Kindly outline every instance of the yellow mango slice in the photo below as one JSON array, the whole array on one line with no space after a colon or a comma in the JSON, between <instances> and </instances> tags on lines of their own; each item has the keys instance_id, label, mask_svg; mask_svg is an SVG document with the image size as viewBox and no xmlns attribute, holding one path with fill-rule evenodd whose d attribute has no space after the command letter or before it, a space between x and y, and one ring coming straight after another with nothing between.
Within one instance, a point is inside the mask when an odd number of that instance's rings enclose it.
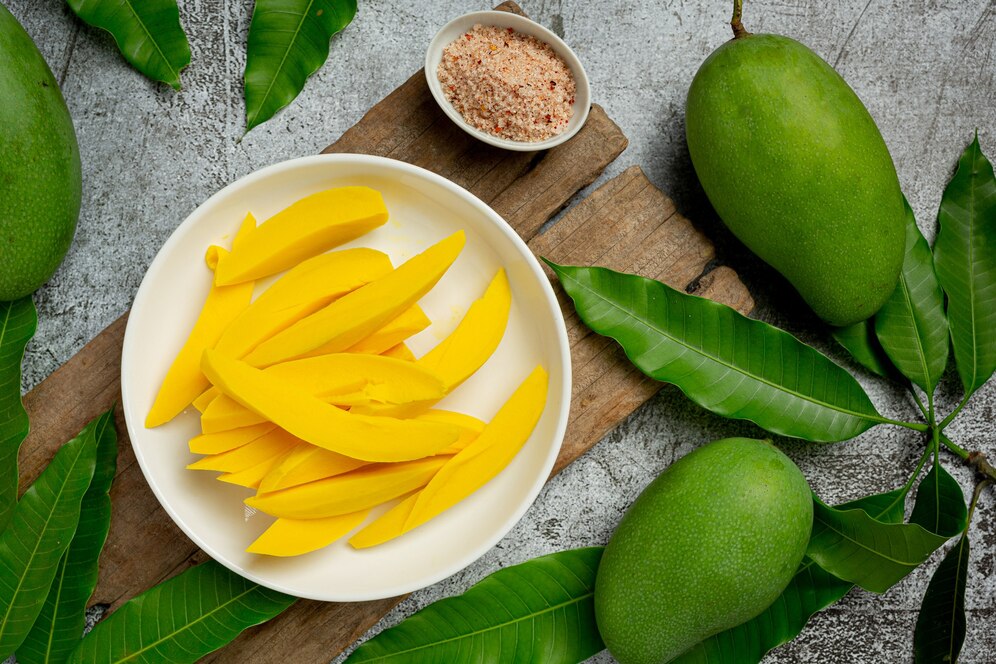
<instances>
[{"instance_id":1,"label":"yellow mango slice","mask_svg":"<svg viewBox=\"0 0 996 664\"><path fill-rule=\"evenodd\" d=\"M484 431L485 423L472 416L452 411L433 409L414 417L418 420L451 424L459 430L459 438L453 445L440 451L436 454L454 454L465 448L477 438Z\"/></svg>"},{"instance_id":2,"label":"yellow mango slice","mask_svg":"<svg viewBox=\"0 0 996 664\"><path fill-rule=\"evenodd\" d=\"M380 354L385 357L390 357L410 362L414 362L417 358L407 345L406 343L402 342Z\"/></svg>"},{"instance_id":3,"label":"yellow mango slice","mask_svg":"<svg viewBox=\"0 0 996 664\"><path fill-rule=\"evenodd\" d=\"M386 462L418 459L431 455L455 442L460 434L456 427L443 423L354 415L326 403L293 383L251 367L247 363L227 358L210 349L203 354L202 369L212 383L233 399L289 432L310 443L357 459Z\"/></svg>"},{"instance_id":4,"label":"yellow mango slice","mask_svg":"<svg viewBox=\"0 0 996 664\"><path fill-rule=\"evenodd\" d=\"M209 405L216 397L220 395L220 391L215 387L211 386L203 392L195 399L193 400L192 404L199 412L203 413Z\"/></svg>"},{"instance_id":5,"label":"yellow mango slice","mask_svg":"<svg viewBox=\"0 0 996 664\"><path fill-rule=\"evenodd\" d=\"M304 444L294 448L269 470L259 487L259 493L267 493L342 474L369 464L370 463L355 459L308 444Z\"/></svg>"},{"instance_id":6,"label":"yellow mango slice","mask_svg":"<svg viewBox=\"0 0 996 664\"><path fill-rule=\"evenodd\" d=\"M389 257L380 251L364 248L358 248L332 252L314 257L294 267L270 286L226 328L215 347L220 352L239 360L265 340L280 332L299 320L326 306L335 299L389 273L393 268Z\"/></svg>"},{"instance_id":7,"label":"yellow mango slice","mask_svg":"<svg viewBox=\"0 0 996 664\"><path fill-rule=\"evenodd\" d=\"M546 371L538 365L506 402L476 440L452 457L422 490L393 508L350 539L350 544L357 548L365 548L390 540L423 524L472 494L500 473L511 461L529 438L545 407L548 378Z\"/></svg>"},{"instance_id":8,"label":"yellow mango slice","mask_svg":"<svg viewBox=\"0 0 996 664\"><path fill-rule=\"evenodd\" d=\"M320 518L349 513L370 508L426 485L441 467L452 457L437 456L408 462L384 464L372 464L347 473L270 493L247 498L244 502L249 506L277 517L305 518Z\"/></svg>"},{"instance_id":9,"label":"yellow mango slice","mask_svg":"<svg viewBox=\"0 0 996 664\"><path fill-rule=\"evenodd\" d=\"M232 473L247 469L265 461L274 459L286 453L301 441L282 429L276 428L274 430L242 446L223 453L207 456L187 466L190 470L209 470Z\"/></svg>"},{"instance_id":10,"label":"yellow mango slice","mask_svg":"<svg viewBox=\"0 0 996 664\"><path fill-rule=\"evenodd\" d=\"M192 453L207 455L217 454L231 450L251 442L271 432L277 427L273 423L266 422L257 425L229 430L223 432L208 434L201 434L189 440L189 448Z\"/></svg>"},{"instance_id":11,"label":"yellow mango slice","mask_svg":"<svg viewBox=\"0 0 996 664\"><path fill-rule=\"evenodd\" d=\"M374 354L381 354L427 328L432 322L418 304L407 309L398 316L364 339L347 349L347 353Z\"/></svg>"},{"instance_id":12,"label":"yellow mango slice","mask_svg":"<svg viewBox=\"0 0 996 664\"><path fill-rule=\"evenodd\" d=\"M253 282L248 282L234 286L212 286L201 311L187 339L169 369L145 421L146 428L152 428L168 422L181 412L210 385L200 370L200 358L205 349L213 347L231 321L249 306L253 290ZM255 228L255 220L248 214L233 242L233 246L241 246L242 238ZM213 245L208 251L209 263L211 254L223 256L224 250Z\"/></svg>"},{"instance_id":13,"label":"yellow mango slice","mask_svg":"<svg viewBox=\"0 0 996 664\"><path fill-rule=\"evenodd\" d=\"M410 259L388 274L345 295L262 343L244 359L253 366L262 367L302 356L319 347L324 347L330 352L341 352L356 344L411 306L434 286L454 261L465 244L465 233L459 231Z\"/></svg>"},{"instance_id":14,"label":"yellow mango slice","mask_svg":"<svg viewBox=\"0 0 996 664\"><path fill-rule=\"evenodd\" d=\"M268 472L284 458L287 454L282 454L269 458L260 463L239 471L222 474L216 477L217 480L251 489L257 489Z\"/></svg>"},{"instance_id":15,"label":"yellow mango slice","mask_svg":"<svg viewBox=\"0 0 996 664\"><path fill-rule=\"evenodd\" d=\"M341 187L315 193L299 200L260 224L243 245L219 262L215 272L215 284L229 285L257 279L277 273L356 238L385 223L389 216L380 193L367 187Z\"/></svg>"},{"instance_id":16,"label":"yellow mango slice","mask_svg":"<svg viewBox=\"0 0 996 664\"><path fill-rule=\"evenodd\" d=\"M294 384L299 388L328 403L339 406L349 406L374 403L398 404L440 399L444 395L442 382L433 374L412 363L382 356L339 353L292 361L268 367L264 373ZM210 433L246 426L265 421L263 417L229 397L222 395L212 401L202 413L201 421L203 432Z\"/></svg>"},{"instance_id":17,"label":"yellow mango slice","mask_svg":"<svg viewBox=\"0 0 996 664\"><path fill-rule=\"evenodd\" d=\"M354 513L316 519L301 519L279 518L247 548L247 552L272 556L285 557L305 554L325 547L340 539L366 519L370 510L362 510Z\"/></svg>"}]
</instances>

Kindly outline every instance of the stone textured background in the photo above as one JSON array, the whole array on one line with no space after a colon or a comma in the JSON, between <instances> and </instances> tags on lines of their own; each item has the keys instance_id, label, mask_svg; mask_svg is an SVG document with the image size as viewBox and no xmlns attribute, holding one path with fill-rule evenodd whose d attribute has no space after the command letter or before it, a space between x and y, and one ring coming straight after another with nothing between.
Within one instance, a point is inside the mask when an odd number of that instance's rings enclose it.
<instances>
[{"instance_id":1,"label":"stone textured background","mask_svg":"<svg viewBox=\"0 0 996 664\"><path fill-rule=\"evenodd\" d=\"M3 0L34 38L60 82L78 132L84 167L83 210L75 245L54 279L36 295L41 323L26 360L25 390L35 385L127 309L149 262L175 227L210 194L240 176L279 160L317 153L420 66L430 37L449 18L490 4L448 0L421 3L361 0L357 20L333 42L330 59L289 109L243 138L244 114L241 79L251 3L247 0L181 0L181 14L194 54L180 93L146 80L123 61L109 36L79 22L60 0ZM958 156L976 129L990 158L996 151L996 0L747 0L744 23L752 32L774 31L800 39L835 66L869 107L893 154L904 189L928 238L933 238L937 203ZM633 0L600 2L523 0L525 11L564 37L577 50L591 78L595 98L624 129L631 145L602 179L636 163L718 242L722 259L740 272L760 303L755 315L784 327L854 368L783 280L750 255L720 227L694 178L684 141L683 116L686 88L701 61L728 37L729 0ZM664 391L548 486L524 519L494 550L463 572L406 600L374 633L440 597L458 593L493 570L548 552L605 542L624 511L645 485L678 457L709 440L735 434L762 435L756 428L711 416L690 403L673 387ZM769 662L912 662L911 634L931 564L880 597L858 590L816 617L798 640L770 654ZM831 446L784 444L820 494L831 502L902 485L923 444L911 431L879 427L850 443ZM995 495L990 490L981 503L973 530L968 633L962 662L992 662L996 656ZM996 453L996 386L979 392L949 433L964 446ZM884 415L914 418L913 403L887 383L859 374ZM939 397L944 412L961 397L950 379ZM971 474L959 467L955 474L969 490Z\"/></svg>"}]
</instances>

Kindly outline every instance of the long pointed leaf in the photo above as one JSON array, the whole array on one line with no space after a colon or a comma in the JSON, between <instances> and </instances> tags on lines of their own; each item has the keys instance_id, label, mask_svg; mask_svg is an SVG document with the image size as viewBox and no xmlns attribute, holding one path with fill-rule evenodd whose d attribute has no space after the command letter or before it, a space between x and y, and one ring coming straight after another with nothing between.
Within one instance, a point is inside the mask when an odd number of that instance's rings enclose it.
<instances>
[{"instance_id":1,"label":"long pointed leaf","mask_svg":"<svg viewBox=\"0 0 996 664\"><path fill-rule=\"evenodd\" d=\"M883 420L855 379L831 360L789 334L767 324L744 317L730 307L705 299L685 294L656 281L600 268L561 266L548 262L573 300L580 317L593 331L617 340L636 367L654 379L675 384L692 400L710 411L726 417L750 420L772 433L815 441L838 441L853 437Z\"/></svg>"},{"instance_id":2,"label":"long pointed leaf","mask_svg":"<svg viewBox=\"0 0 996 664\"><path fill-rule=\"evenodd\" d=\"M938 279L948 299L947 312L957 369L968 396L988 380L996 369L996 178L991 164L982 152L977 137L961 156L956 173L945 189L938 214L939 229L934 249L934 260Z\"/></svg>"},{"instance_id":3,"label":"long pointed leaf","mask_svg":"<svg viewBox=\"0 0 996 664\"><path fill-rule=\"evenodd\" d=\"M914 654L916 664L934 664L956 662L965 638L966 630L965 605L965 592L967 584L970 543L966 532L946 555L934 573L923 598L914 633Z\"/></svg>"},{"instance_id":4,"label":"long pointed leaf","mask_svg":"<svg viewBox=\"0 0 996 664\"><path fill-rule=\"evenodd\" d=\"M95 627L79 644L67 661L74 664L164 663L191 663L234 640L245 629L273 618L292 604L295 598L257 585L230 571L212 560L185 571L129 601Z\"/></svg>"},{"instance_id":5,"label":"long pointed leaf","mask_svg":"<svg viewBox=\"0 0 996 664\"><path fill-rule=\"evenodd\" d=\"M77 437L62 446L46 468L17 504L11 522L0 536L0 661L12 654L22 643L42 608L62 557L72 539L78 524L81 500L91 481L95 465L96 443L94 436L95 423L91 422Z\"/></svg>"},{"instance_id":6,"label":"long pointed leaf","mask_svg":"<svg viewBox=\"0 0 996 664\"><path fill-rule=\"evenodd\" d=\"M873 592L884 593L927 559L930 554L944 543L948 538L930 532L917 524L888 524L877 521L860 509L837 510L814 498L814 525L807 553L816 563L838 578L849 581Z\"/></svg>"},{"instance_id":7,"label":"long pointed leaf","mask_svg":"<svg viewBox=\"0 0 996 664\"><path fill-rule=\"evenodd\" d=\"M117 436L114 426L112 409L97 419L94 430L96 445L96 464L93 478L81 502L79 523L71 544L63 556L44 605L31 630L17 651L18 664L62 664L81 639L85 623L84 613L97 582L99 557L108 533L111 514L111 502L108 494L115 474L117 454Z\"/></svg>"},{"instance_id":8,"label":"long pointed leaf","mask_svg":"<svg viewBox=\"0 0 996 664\"><path fill-rule=\"evenodd\" d=\"M708 638L674 660L671 664L744 664L760 662L768 651L792 640L799 635L812 615L840 600L854 587L852 583L837 578L824 570L811 559L806 556L792 580L776 601L758 616L742 624ZM838 508L862 509L874 519L889 523L901 523L903 516L904 491L899 489L885 493L873 495L838 506Z\"/></svg>"},{"instance_id":9,"label":"long pointed leaf","mask_svg":"<svg viewBox=\"0 0 996 664\"><path fill-rule=\"evenodd\" d=\"M947 537L952 537L962 532L967 522L968 510L961 486L943 467L935 463L919 485L910 522L918 524L928 531Z\"/></svg>"},{"instance_id":10,"label":"long pointed leaf","mask_svg":"<svg viewBox=\"0 0 996 664\"><path fill-rule=\"evenodd\" d=\"M324 64L328 56L330 39L351 22L356 12L356 0L256 0L249 31L244 85L247 115L247 131L266 121L293 100L303 88L307 79Z\"/></svg>"},{"instance_id":11,"label":"long pointed leaf","mask_svg":"<svg viewBox=\"0 0 996 664\"><path fill-rule=\"evenodd\" d=\"M70 7L84 21L111 34L124 58L135 68L150 79L167 83L175 89L180 90L180 72L190 63L191 55L186 35L180 23L176 0L67 0Z\"/></svg>"},{"instance_id":12,"label":"long pointed leaf","mask_svg":"<svg viewBox=\"0 0 996 664\"><path fill-rule=\"evenodd\" d=\"M885 352L874 333L874 327L871 320L864 320L846 327L834 328L832 332L833 337L843 348L847 350L854 360L873 373L882 377L892 377L898 375L898 372Z\"/></svg>"},{"instance_id":13,"label":"long pointed leaf","mask_svg":"<svg viewBox=\"0 0 996 664\"><path fill-rule=\"evenodd\" d=\"M18 493L18 451L29 430L29 420L21 401L21 365L25 347L35 332L38 317L32 300L29 296L12 302L0 302L0 532L6 527L13 513Z\"/></svg>"},{"instance_id":14,"label":"long pointed leaf","mask_svg":"<svg viewBox=\"0 0 996 664\"><path fill-rule=\"evenodd\" d=\"M895 366L908 378L928 394L932 394L947 365L949 349L948 327L944 309L944 297L936 276L930 248L918 228L911 207L906 202L906 250L904 262L896 290L875 316L875 330L881 345Z\"/></svg>"},{"instance_id":15,"label":"long pointed leaf","mask_svg":"<svg viewBox=\"0 0 996 664\"><path fill-rule=\"evenodd\" d=\"M601 546L566 551L541 557L495 572L462 595L438 601L360 646L347 661L351 664L370 662L417 664L480 662L511 664L522 662L541 662L545 664L572 664L583 661L604 648L595 623L593 597L596 571L602 552Z\"/></svg>"}]
</instances>

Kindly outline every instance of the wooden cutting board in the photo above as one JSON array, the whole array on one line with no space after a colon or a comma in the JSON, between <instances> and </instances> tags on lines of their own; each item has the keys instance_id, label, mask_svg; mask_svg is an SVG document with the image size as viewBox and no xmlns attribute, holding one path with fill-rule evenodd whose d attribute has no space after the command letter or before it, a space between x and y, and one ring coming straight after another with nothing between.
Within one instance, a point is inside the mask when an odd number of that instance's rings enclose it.
<instances>
[{"instance_id":1,"label":"wooden cutting board","mask_svg":"<svg viewBox=\"0 0 996 664\"><path fill-rule=\"evenodd\" d=\"M324 151L376 154L416 164L451 179L487 202L515 228L535 253L565 264L598 264L659 279L675 287L725 303L747 314L753 307L752 297L731 269L713 266L714 250L710 241L677 212L672 201L650 182L638 167L631 167L583 199L545 232L539 230L600 174L627 147L626 137L600 106L594 105L584 128L569 142L543 153L516 153L488 147L465 134L435 105L421 70L370 110L356 125ZM207 558L175 525L154 498L136 462L119 406L116 419L120 440L118 471L112 491L113 516L93 603L115 607L157 583ZM23 399L31 419L31 432L20 451L21 487L33 481L61 445L98 414L120 402L120 354L127 317L125 313ZM655 393L661 385L637 372L614 343L584 328L558 285L557 289L567 322L574 377L572 408L567 434L554 473L569 465ZM329 662L403 598L399 597L373 602L342 604L301 600L275 620L246 632L231 645L203 661L301 664ZM519 6L507 1L499 9L521 13Z\"/></svg>"}]
</instances>

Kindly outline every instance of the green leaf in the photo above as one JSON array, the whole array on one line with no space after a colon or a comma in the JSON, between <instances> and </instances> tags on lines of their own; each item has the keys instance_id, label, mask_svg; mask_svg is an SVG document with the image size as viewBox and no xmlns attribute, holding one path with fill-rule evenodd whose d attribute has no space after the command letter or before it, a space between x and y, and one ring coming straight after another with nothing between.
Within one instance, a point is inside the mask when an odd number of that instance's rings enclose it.
<instances>
[{"instance_id":1,"label":"green leaf","mask_svg":"<svg viewBox=\"0 0 996 664\"><path fill-rule=\"evenodd\" d=\"M135 68L150 79L166 83L175 89L180 90L180 72L190 63L191 55L186 35L180 23L178 7L175 0L66 0L70 7L84 22L111 33L123 57Z\"/></svg>"},{"instance_id":2,"label":"green leaf","mask_svg":"<svg viewBox=\"0 0 996 664\"><path fill-rule=\"evenodd\" d=\"M947 314L957 368L967 397L991 377L996 369L996 180L992 166L982 152L977 137L961 156L956 173L945 189L938 214L939 229L934 249L934 260L938 279L948 299Z\"/></svg>"},{"instance_id":3,"label":"green leaf","mask_svg":"<svg viewBox=\"0 0 996 664\"><path fill-rule=\"evenodd\" d=\"M445 599L430 605L398 625L379 634L359 647L347 661L351 664L362 662L394 662L399 664L484 662L495 663L542 662L546 664L572 664L586 660L604 648L595 623L593 597L596 571L602 552L601 546L571 550L540 557L496 572L475 585L462 595Z\"/></svg>"},{"instance_id":4,"label":"green leaf","mask_svg":"<svg viewBox=\"0 0 996 664\"><path fill-rule=\"evenodd\" d=\"M111 502L108 494L115 474L117 454L117 438L111 409L95 421L94 436L96 443L96 463L93 479L81 501L79 525L69 547L61 560L44 605L30 632L16 652L18 664L62 664L82 638L85 621L85 610L97 582L99 557L108 533L111 514Z\"/></svg>"},{"instance_id":5,"label":"green leaf","mask_svg":"<svg viewBox=\"0 0 996 664\"><path fill-rule=\"evenodd\" d=\"M675 384L696 404L725 417L750 420L772 433L815 441L837 441L852 438L883 420L854 378L831 360L789 334L760 321L753 320L720 303L682 293L657 281L600 268L560 266L547 261L572 299L580 317L593 331L617 340L635 366L654 379Z\"/></svg>"},{"instance_id":6,"label":"green leaf","mask_svg":"<svg viewBox=\"0 0 996 664\"><path fill-rule=\"evenodd\" d=\"M798 571L778 599L762 613L747 622L708 638L677 658L670 664L718 664L759 662L768 651L792 640L800 634L811 617L816 613L840 600L853 588L853 584L836 578L807 557L803 560ZM886 493L873 495L839 506L865 510L872 518L890 523L902 522L905 492L900 488Z\"/></svg>"},{"instance_id":7,"label":"green leaf","mask_svg":"<svg viewBox=\"0 0 996 664\"><path fill-rule=\"evenodd\" d=\"M356 0L256 0L249 30L244 85L247 114L247 131L268 120L297 96L303 88L307 79L324 64L328 56L330 39L351 22L356 12Z\"/></svg>"},{"instance_id":8,"label":"green leaf","mask_svg":"<svg viewBox=\"0 0 996 664\"><path fill-rule=\"evenodd\" d=\"M21 396L21 365L25 347L34 334L38 322L33 300L29 296L12 302L0 302L0 532L6 527L12 516L18 493L18 451L29 430L28 416L23 407Z\"/></svg>"},{"instance_id":9,"label":"green leaf","mask_svg":"<svg viewBox=\"0 0 996 664\"><path fill-rule=\"evenodd\" d=\"M96 443L94 436L95 422L91 422L78 436L61 447L46 468L17 504L10 524L0 535L0 661L12 654L22 643L42 609L60 562L76 531L80 513L80 502L92 479L95 465Z\"/></svg>"},{"instance_id":10,"label":"green leaf","mask_svg":"<svg viewBox=\"0 0 996 664\"><path fill-rule=\"evenodd\" d=\"M884 593L927 559L930 554L944 543L948 538L929 532L918 524L891 524L878 521L861 509L835 509L824 504L814 496L814 525L807 553L816 563L835 576L877 593Z\"/></svg>"},{"instance_id":11,"label":"green leaf","mask_svg":"<svg viewBox=\"0 0 996 664\"><path fill-rule=\"evenodd\" d=\"M263 623L279 614L294 602L295 598L257 585L230 571L211 560L185 571L128 601L85 636L67 661L76 664L161 663L192 663L211 652L228 644L247 628Z\"/></svg>"},{"instance_id":12,"label":"green leaf","mask_svg":"<svg viewBox=\"0 0 996 664\"><path fill-rule=\"evenodd\" d=\"M885 352L874 333L874 327L871 320L864 320L845 327L834 328L832 334L835 340L848 351L854 360L873 373L882 377L893 377L898 373Z\"/></svg>"},{"instance_id":13,"label":"green leaf","mask_svg":"<svg viewBox=\"0 0 996 664\"><path fill-rule=\"evenodd\" d=\"M930 532L946 537L952 537L962 532L967 522L968 510L961 486L942 466L935 462L918 487L910 522L918 524Z\"/></svg>"},{"instance_id":14,"label":"green leaf","mask_svg":"<svg viewBox=\"0 0 996 664\"><path fill-rule=\"evenodd\" d=\"M897 288L875 316L875 330L882 347L898 370L928 394L932 394L947 365L949 349L948 327L944 309L944 296L936 277L930 248L918 228L911 208L906 201L906 252Z\"/></svg>"},{"instance_id":15,"label":"green leaf","mask_svg":"<svg viewBox=\"0 0 996 664\"><path fill-rule=\"evenodd\" d=\"M957 661L966 633L965 599L970 551L970 543L966 532L946 555L936 570L925 592L914 633L914 654L916 664L952 663Z\"/></svg>"}]
</instances>

